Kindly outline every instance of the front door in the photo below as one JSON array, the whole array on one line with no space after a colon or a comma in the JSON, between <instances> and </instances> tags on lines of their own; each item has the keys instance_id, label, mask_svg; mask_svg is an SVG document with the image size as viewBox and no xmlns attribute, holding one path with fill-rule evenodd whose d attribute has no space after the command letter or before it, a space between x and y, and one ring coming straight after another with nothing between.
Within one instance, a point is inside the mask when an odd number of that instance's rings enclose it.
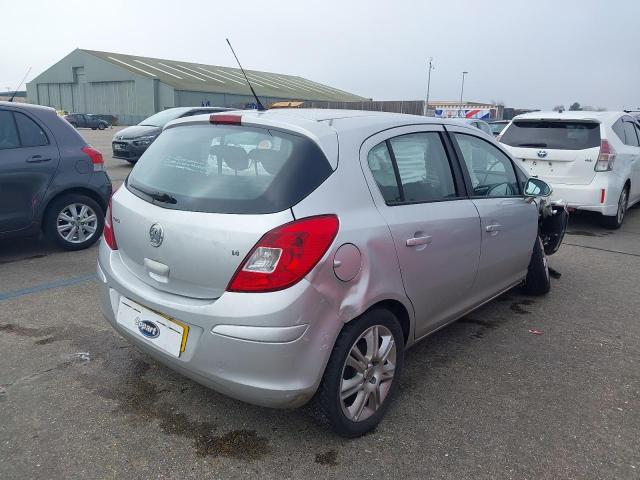
<instances>
[{"instance_id":1,"label":"front door","mask_svg":"<svg viewBox=\"0 0 640 480\"><path fill-rule=\"evenodd\" d=\"M472 200L480 215L482 240L480 261L477 279L473 288L473 298L478 303L521 281L526 275L534 244L537 237L537 227L538 209L536 203L523 197L522 187L511 159L495 145L488 141L467 131L451 128L453 139L463 159L472 192Z\"/></svg>"},{"instance_id":2,"label":"front door","mask_svg":"<svg viewBox=\"0 0 640 480\"><path fill-rule=\"evenodd\" d=\"M59 160L59 153L53 137L44 132L44 128L26 114L8 109L0 109L0 232L18 231L29 227L33 222L36 211L57 168Z\"/></svg>"},{"instance_id":3,"label":"front door","mask_svg":"<svg viewBox=\"0 0 640 480\"><path fill-rule=\"evenodd\" d=\"M480 219L472 201L464 197L464 188L460 175L454 175L455 168L443 142L444 131L441 126L424 126L404 127L384 132L368 139L361 150L363 167L378 209L389 226L396 249L406 294L414 306L416 322L415 329L417 338L454 319L469 307L469 296L476 274L480 252Z\"/></svg>"}]
</instances>

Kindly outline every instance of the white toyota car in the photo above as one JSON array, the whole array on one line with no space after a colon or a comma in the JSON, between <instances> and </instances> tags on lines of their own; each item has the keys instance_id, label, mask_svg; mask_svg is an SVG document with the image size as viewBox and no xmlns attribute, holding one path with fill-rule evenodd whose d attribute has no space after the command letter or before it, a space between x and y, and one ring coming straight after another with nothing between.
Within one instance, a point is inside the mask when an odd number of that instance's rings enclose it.
<instances>
[{"instance_id":1,"label":"white toyota car","mask_svg":"<svg viewBox=\"0 0 640 480\"><path fill-rule=\"evenodd\" d=\"M533 176L543 179L553 187L552 201L564 201L570 209L594 211L602 214L603 224L609 228L620 228L627 208L640 201L640 126L634 118L625 112L603 112L577 111L573 112L532 112L515 117L499 138L520 165Z\"/></svg>"}]
</instances>

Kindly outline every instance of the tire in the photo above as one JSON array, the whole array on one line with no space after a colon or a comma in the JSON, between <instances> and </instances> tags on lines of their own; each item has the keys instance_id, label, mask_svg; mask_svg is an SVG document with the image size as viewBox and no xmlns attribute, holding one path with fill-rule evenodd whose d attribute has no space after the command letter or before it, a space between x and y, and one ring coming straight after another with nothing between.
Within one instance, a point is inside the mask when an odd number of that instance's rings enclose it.
<instances>
[{"instance_id":1,"label":"tire","mask_svg":"<svg viewBox=\"0 0 640 480\"><path fill-rule=\"evenodd\" d=\"M81 250L90 247L100 238L103 230L105 213L98 203L89 197L81 194L65 194L52 202L47 209L45 217L44 229L47 236L62 248L69 251ZM78 223L84 221L85 223Z\"/></svg>"},{"instance_id":2,"label":"tire","mask_svg":"<svg viewBox=\"0 0 640 480\"><path fill-rule=\"evenodd\" d=\"M628 205L628 199L629 189L628 185L625 185L620 195L618 203L618 208L615 216L603 216L601 222L604 227L610 229L618 229L622 226L627 209Z\"/></svg>"},{"instance_id":3,"label":"tire","mask_svg":"<svg viewBox=\"0 0 640 480\"><path fill-rule=\"evenodd\" d=\"M105 124L101 123L99 123L97 128L100 130L104 130L106 128Z\"/></svg>"},{"instance_id":4,"label":"tire","mask_svg":"<svg viewBox=\"0 0 640 480\"><path fill-rule=\"evenodd\" d=\"M551 287L550 280L549 270L546 257L543 246L542 241L539 236L536 239L528 268L528 272L525 281L523 290L526 294L533 295L543 295L549 292Z\"/></svg>"},{"instance_id":5,"label":"tire","mask_svg":"<svg viewBox=\"0 0 640 480\"><path fill-rule=\"evenodd\" d=\"M373 309L348 323L339 334L329 360L316 396L316 400L321 412L336 433L342 437L351 438L358 437L374 429L383 417L398 387L404 361L404 338L402 329L396 317L387 309ZM370 354L375 350L379 353L389 348L386 360L376 362L375 356ZM367 343L372 344L376 331L379 339L378 349L367 348ZM360 352L360 356L367 364L358 361L350 354L356 350ZM353 394L342 399L340 393L343 389ZM363 406L358 415L358 404ZM364 334L372 341L365 341ZM351 365L359 365L358 370ZM376 407L376 398L379 402Z\"/></svg>"},{"instance_id":6,"label":"tire","mask_svg":"<svg viewBox=\"0 0 640 480\"><path fill-rule=\"evenodd\" d=\"M78 128L76 123L72 122L70 122L71 126L72 126L77 129Z\"/></svg>"},{"instance_id":7,"label":"tire","mask_svg":"<svg viewBox=\"0 0 640 480\"><path fill-rule=\"evenodd\" d=\"M97 128L95 127L91 127L91 129L95 131Z\"/></svg>"}]
</instances>

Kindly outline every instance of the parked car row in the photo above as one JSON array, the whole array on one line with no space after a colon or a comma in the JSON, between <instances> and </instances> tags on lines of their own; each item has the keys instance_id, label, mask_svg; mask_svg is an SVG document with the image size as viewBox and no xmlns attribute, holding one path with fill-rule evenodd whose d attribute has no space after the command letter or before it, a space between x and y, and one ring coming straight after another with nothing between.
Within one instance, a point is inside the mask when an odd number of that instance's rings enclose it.
<instances>
[{"instance_id":1,"label":"parked car row","mask_svg":"<svg viewBox=\"0 0 640 480\"><path fill-rule=\"evenodd\" d=\"M112 149L114 158L123 159L131 163L135 163L149 146L157 137L161 133L164 126L169 122L178 118L182 118L201 114L221 112L230 109L215 107L177 107L161 111L145 119L137 125L128 127L118 132L112 139Z\"/></svg>"},{"instance_id":2,"label":"parked car row","mask_svg":"<svg viewBox=\"0 0 640 480\"><path fill-rule=\"evenodd\" d=\"M577 111L573 112L534 112L518 116L511 121L498 139L510 152L519 164L532 176L543 179L553 187L552 200L565 202L572 209L601 213L604 226L615 230L622 225L627 209L640 201L640 125L634 117L625 112L603 112Z\"/></svg>"},{"instance_id":3,"label":"parked car row","mask_svg":"<svg viewBox=\"0 0 640 480\"><path fill-rule=\"evenodd\" d=\"M171 120L150 144L110 203L98 261L101 306L107 320L122 336L165 365L217 391L248 402L269 407L297 407L315 398L334 430L347 438L364 434L382 419L400 382L405 349L519 283L529 294L545 294L550 288L547 256L558 250L567 224L567 211L544 200L551 192L546 182L532 177L491 135L457 121L384 113L325 110L275 110L214 113Z\"/></svg>"}]
</instances>

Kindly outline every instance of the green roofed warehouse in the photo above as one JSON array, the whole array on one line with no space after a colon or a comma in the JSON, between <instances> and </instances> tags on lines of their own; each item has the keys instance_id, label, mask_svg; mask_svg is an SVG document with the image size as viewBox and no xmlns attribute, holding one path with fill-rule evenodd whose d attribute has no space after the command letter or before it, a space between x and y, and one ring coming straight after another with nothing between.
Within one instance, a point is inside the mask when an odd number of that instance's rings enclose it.
<instances>
[{"instance_id":1,"label":"green roofed warehouse","mask_svg":"<svg viewBox=\"0 0 640 480\"><path fill-rule=\"evenodd\" d=\"M240 70L235 68L80 49L76 49L27 84L27 97L29 102L77 113L91 113L117 116L119 124L134 124L159 111L172 107L208 105L226 107L243 108L255 102ZM246 70L248 76L263 104L267 105L276 102L297 100L302 101L355 102L368 99L297 76Z\"/></svg>"}]
</instances>

